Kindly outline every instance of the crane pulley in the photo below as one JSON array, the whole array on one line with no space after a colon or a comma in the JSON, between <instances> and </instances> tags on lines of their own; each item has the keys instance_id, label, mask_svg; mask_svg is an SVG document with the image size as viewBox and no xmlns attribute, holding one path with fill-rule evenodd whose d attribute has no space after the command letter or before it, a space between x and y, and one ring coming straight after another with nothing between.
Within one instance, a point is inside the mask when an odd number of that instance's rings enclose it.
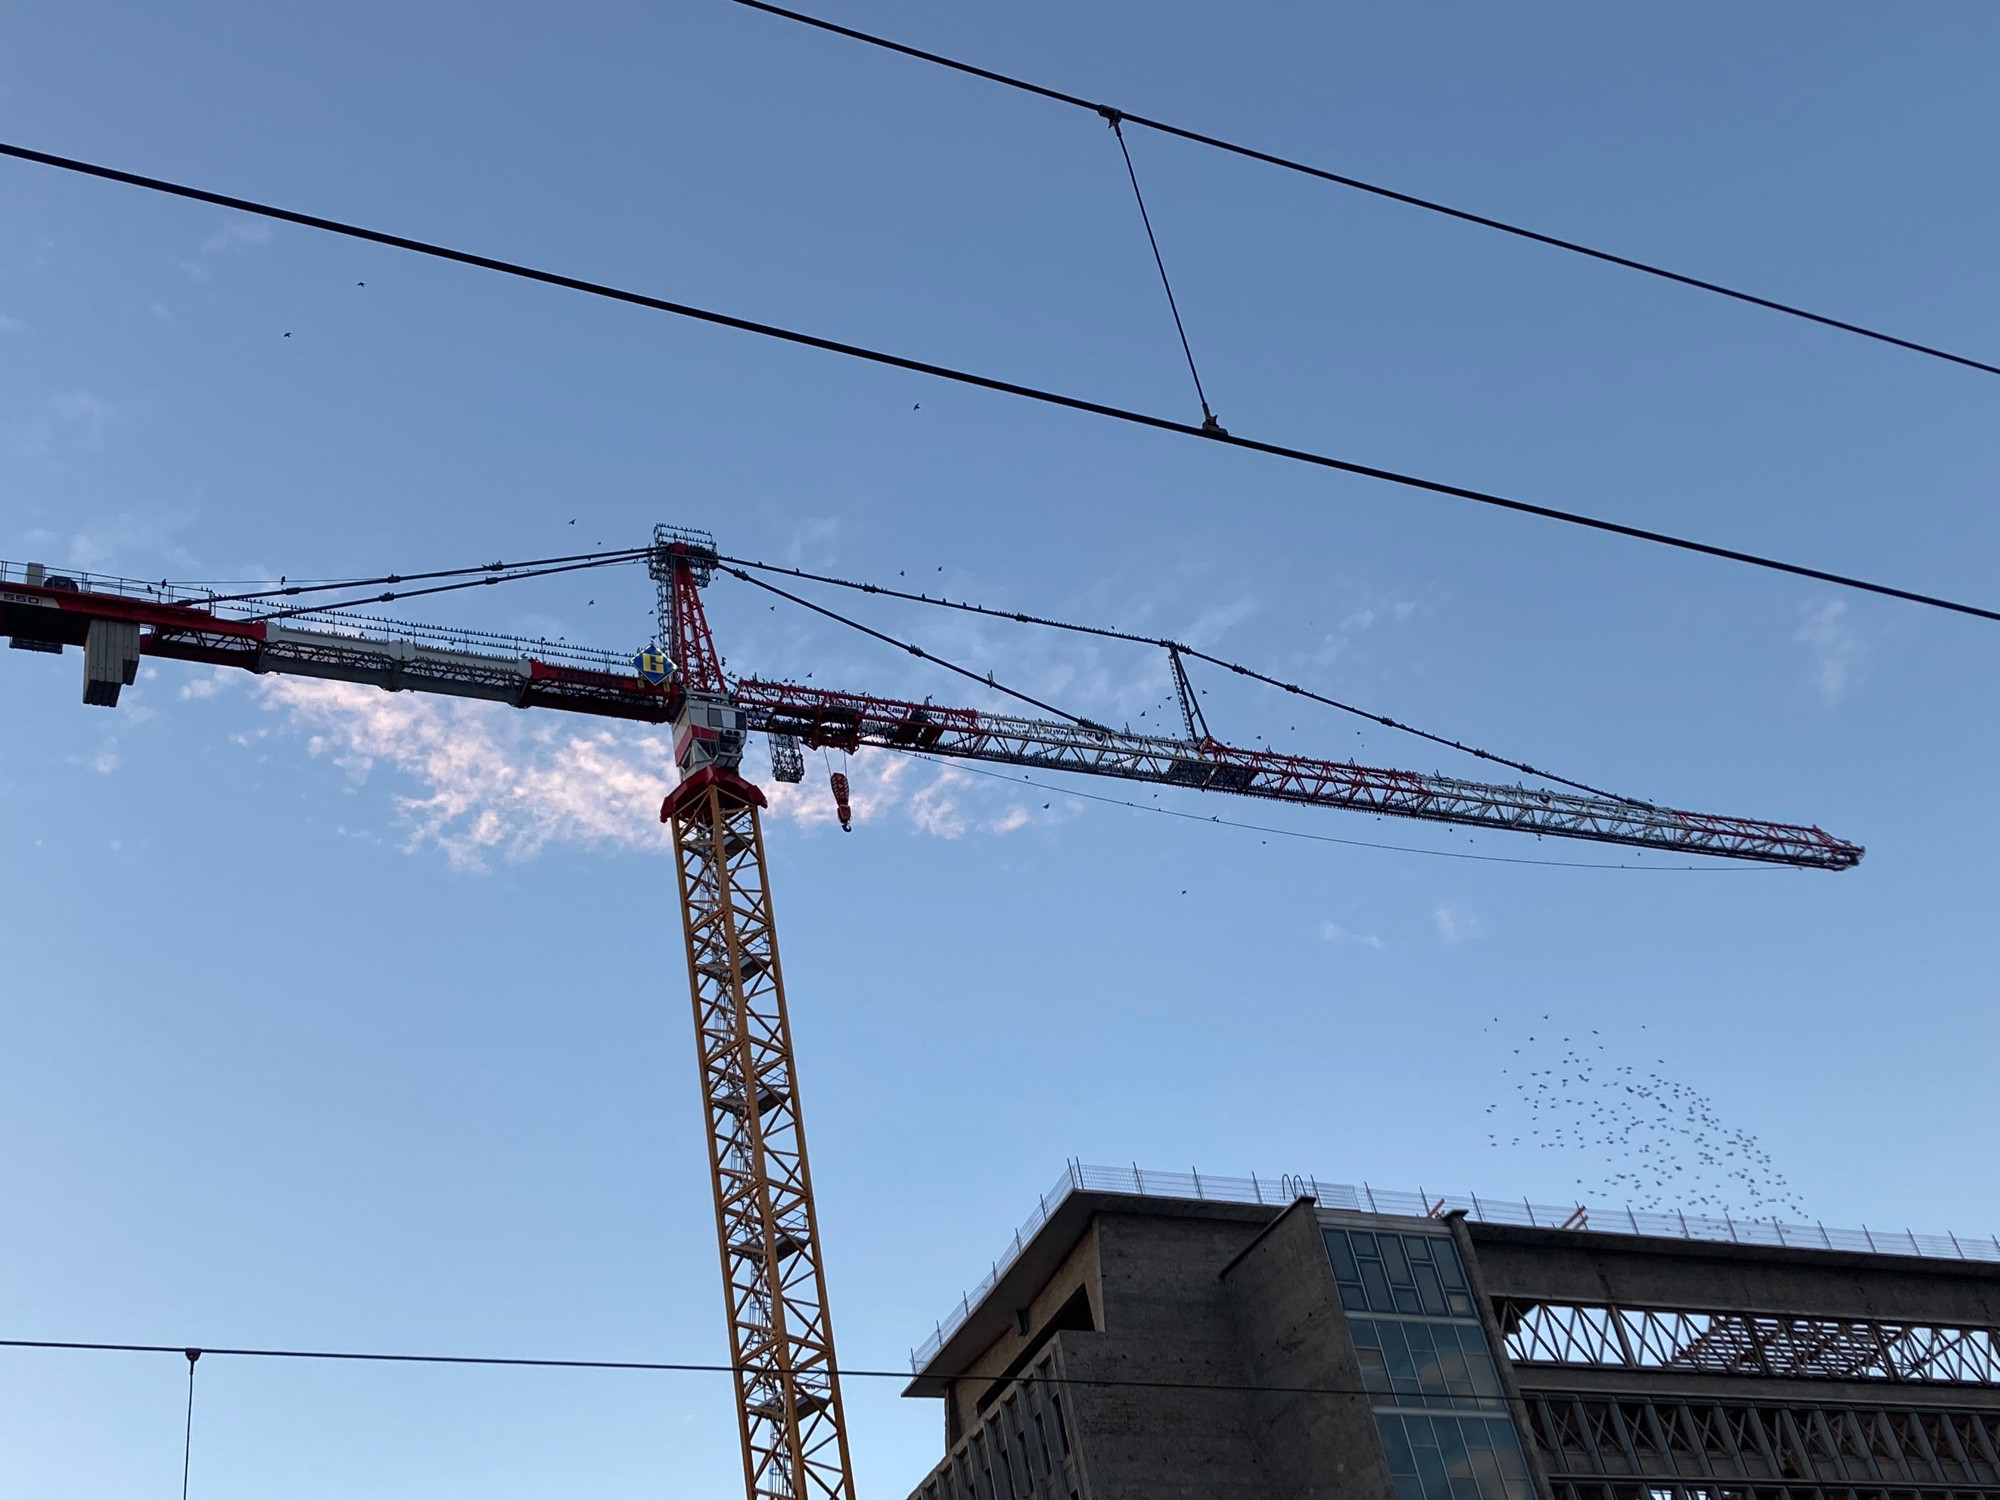
<instances>
[{"instance_id":1,"label":"crane pulley","mask_svg":"<svg viewBox=\"0 0 2000 1500\"><path fill-rule=\"evenodd\" d=\"M1226 744L1212 735L1177 649L1168 652L1187 737L1146 736L1085 721L1027 718L749 677L728 678L699 595L718 567L715 543L706 533L659 526L646 556L657 591L659 641L633 658L557 643L306 610L271 613L149 583L51 573L41 566L0 563L0 631L16 649L55 653L83 647L85 703L114 708L147 656L670 725L680 782L660 809L675 851L747 1494L754 1500L853 1500L852 1471L760 815L767 799L739 770L750 734L767 735L775 780L797 783L804 774L803 748L895 750L1247 796L1455 825L1826 870L1854 867L1865 851L1816 827L1696 813L1595 794L1498 785ZM852 819L845 774L830 776L843 829Z\"/></svg>"}]
</instances>

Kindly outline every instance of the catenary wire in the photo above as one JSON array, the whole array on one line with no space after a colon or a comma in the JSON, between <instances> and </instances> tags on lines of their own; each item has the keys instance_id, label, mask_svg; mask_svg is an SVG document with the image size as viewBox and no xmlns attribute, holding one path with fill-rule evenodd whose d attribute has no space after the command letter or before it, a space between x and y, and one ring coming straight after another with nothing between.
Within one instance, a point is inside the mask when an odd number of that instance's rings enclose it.
<instances>
[{"instance_id":1,"label":"catenary wire","mask_svg":"<svg viewBox=\"0 0 2000 1500\"><path fill-rule=\"evenodd\" d=\"M436 258L927 376L1309 465L1702 555L1997 622L1997 610L1635 526L1266 441L879 350L463 250L0 141L0 155Z\"/></svg>"},{"instance_id":2,"label":"catenary wire","mask_svg":"<svg viewBox=\"0 0 2000 1500\"><path fill-rule=\"evenodd\" d=\"M1053 714L1084 728L1109 733L1108 727L996 682L991 674L982 675L968 668L962 667L916 645L888 635L825 607L751 576L746 572L725 566L724 570L744 582L917 657L934 663L986 687Z\"/></svg>"},{"instance_id":3,"label":"catenary wire","mask_svg":"<svg viewBox=\"0 0 2000 1500\"><path fill-rule=\"evenodd\" d=\"M1072 797L1123 808L1207 824L1291 838L1416 855L1471 861L1578 869L1702 873L1741 873L1779 870L1781 866L1758 864L1649 865L1536 859L1488 855L1343 838L1204 815L1081 791L1068 786L1035 781L1023 774L1018 781L1013 776L957 760L919 754L917 758L941 767L948 767L1015 785L1024 785L1059 796Z\"/></svg>"},{"instance_id":4,"label":"catenary wire","mask_svg":"<svg viewBox=\"0 0 2000 1500\"><path fill-rule=\"evenodd\" d=\"M2 142L2 155L476 267L900 369L1182 435L1204 438L1234 447L1700 554L1999 622L2000 611L1599 518L1316 453L911 358L419 240Z\"/></svg>"},{"instance_id":5,"label":"catenary wire","mask_svg":"<svg viewBox=\"0 0 2000 1500\"><path fill-rule=\"evenodd\" d=\"M182 1350L188 1362L188 1381L184 1430L183 1481L182 1500L188 1499L191 1458L192 1417L195 1389L195 1373L201 1350L191 1347Z\"/></svg>"},{"instance_id":6,"label":"catenary wire","mask_svg":"<svg viewBox=\"0 0 2000 1500\"><path fill-rule=\"evenodd\" d=\"M1991 374L2000 374L2000 366L1772 299L1411 194L1204 133L1098 103L1077 96L761 0L733 0L737 4L1046 99L1103 114L1112 113L1133 124L1208 147L1437 214L1921 354Z\"/></svg>"},{"instance_id":7,"label":"catenary wire","mask_svg":"<svg viewBox=\"0 0 2000 1500\"><path fill-rule=\"evenodd\" d=\"M1202 411L1204 429L1214 428L1217 424L1207 400L1163 259L1120 122L1121 117L1115 110L1102 111L1116 137L1144 228Z\"/></svg>"},{"instance_id":8,"label":"catenary wire","mask_svg":"<svg viewBox=\"0 0 2000 1500\"><path fill-rule=\"evenodd\" d=\"M1406 724L1282 680L1168 638L1159 638L1103 627L1078 624L809 572L802 569L726 557L721 562L936 607L1092 636L1154 646L1188 656L1400 732L1596 796L1634 806L1649 807L1653 804L1612 792Z\"/></svg>"}]
</instances>

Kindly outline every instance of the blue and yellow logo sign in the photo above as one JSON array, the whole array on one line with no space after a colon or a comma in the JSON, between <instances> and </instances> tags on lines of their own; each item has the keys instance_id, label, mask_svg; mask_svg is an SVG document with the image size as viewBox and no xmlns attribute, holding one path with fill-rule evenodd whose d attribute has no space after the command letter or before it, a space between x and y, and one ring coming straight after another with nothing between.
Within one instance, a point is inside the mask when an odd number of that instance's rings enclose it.
<instances>
[{"instance_id":1,"label":"blue and yellow logo sign","mask_svg":"<svg viewBox=\"0 0 2000 1500\"><path fill-rule=\"evenodd\" d=\"M659 687L677 675L676 665L666 653L653 646L636 653L633 659L634 668L638 676L649 685Z\"/></svg>"}]
</instances>

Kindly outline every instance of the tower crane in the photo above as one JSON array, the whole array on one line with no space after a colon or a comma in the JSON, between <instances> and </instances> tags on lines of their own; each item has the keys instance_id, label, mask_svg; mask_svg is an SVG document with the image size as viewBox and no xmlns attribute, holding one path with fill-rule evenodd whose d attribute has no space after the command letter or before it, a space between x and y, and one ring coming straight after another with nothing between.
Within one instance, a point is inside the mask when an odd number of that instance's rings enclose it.
<instances>
[{"instance_id":1,"label":"tower crane","mask_svg":"<svg viewBox=\"0 0 2000 1500\"><path fill-rule=\"evenodd\" d=\"M852 1471L760 815L768 799L740 770L749 735L768 735L775 780L803 780L803 747L857 750L863 746L1133 781L1481 828L1824 870L1852 868L1865 851L1815 827L1696 813L1599 795L1498 785L1225 744L1210 733L1177 654L1170 652L1186 737L1143 735L1087 722L1017 717L724 673L700 597L719 565L714 539L704 533L660 526L644 556L656 585L660 636L634 658L557 643L241 601L123 579L55 574L39 564L0 563L0 631L16 649L54 653L82 647L85 703L115 708L145 656L670 725L679 781L659 812L671 833L682 912L746 1490L750 1500L853 1500ZM842 825L849 821L845 776L832 773Z\"/></svg>"}]
</instances>

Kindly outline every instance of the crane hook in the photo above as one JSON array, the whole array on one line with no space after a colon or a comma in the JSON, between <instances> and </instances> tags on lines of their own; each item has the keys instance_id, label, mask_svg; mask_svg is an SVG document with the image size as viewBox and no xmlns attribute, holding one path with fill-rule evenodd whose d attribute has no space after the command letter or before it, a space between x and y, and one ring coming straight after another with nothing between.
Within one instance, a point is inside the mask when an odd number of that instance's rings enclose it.
<instances>
[{"instance_id":1,"label":"crane hook","mask_svg":"<svg viewBox=\"0 0 2000 1500\"><path fill-rule=\"evenodd\" d=\"M842 772L835 771L830 773L830 785L835 801L837 815L843 832L851 832L850 786L848 777Z\"/></svg>"}]
</instances>

